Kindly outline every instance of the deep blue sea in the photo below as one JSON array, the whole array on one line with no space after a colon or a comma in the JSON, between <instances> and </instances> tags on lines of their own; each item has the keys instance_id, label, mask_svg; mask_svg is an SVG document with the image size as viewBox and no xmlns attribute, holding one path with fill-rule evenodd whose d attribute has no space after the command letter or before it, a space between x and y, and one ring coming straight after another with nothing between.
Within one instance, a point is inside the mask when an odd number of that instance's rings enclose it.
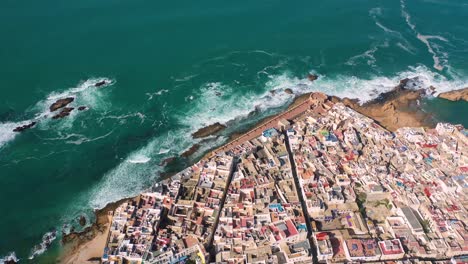
<instances>
[{"instance_id":1,"label":"deep blue sea","mask_svg":"<svg viewBox=\"0 0 468 264\"><path fill-rule=\"evenodd\" d=\"M59 237L45 253L38 249L44 235L55 228L60 232L64 224L73 225L79 230L78 219L83 214L92 222L92 208L102 208L106 203L137 194L159 179L161 173L186 167L209 149L224 143L230 134L247 128L262 118L283 110L294 96L283 92L288 87L298 94L314 91L355 98L365 102L394 87L401 78L419 76L419 87L435 86L439 92L468 87L468 0L365 0L346 1L330 0L308 1L250 0L226 1L60 0L2 0L0 4L0 204L0 258L13 254L24 263L52 263L61 249ZM439 120L468 125L468 102L453 103L429 97L422 105ZM170 168L161 165L161 160L179 155L198 142L190 136L197 129L216 122L227 124L229 128L220 135L203 141L201 149L190 159L181 158ZM73 107L88 106L88 111L75 111L67 118L52 121L48 108L56 99L74 97ZM32 121L38 122L35 127L23 133L14 133L11 129ZM307 73L317 73L320 77L316 82L308 82ZM103 88L93 87L98 80L107 80L110 84Z\"/></svg>"}]
</instances>

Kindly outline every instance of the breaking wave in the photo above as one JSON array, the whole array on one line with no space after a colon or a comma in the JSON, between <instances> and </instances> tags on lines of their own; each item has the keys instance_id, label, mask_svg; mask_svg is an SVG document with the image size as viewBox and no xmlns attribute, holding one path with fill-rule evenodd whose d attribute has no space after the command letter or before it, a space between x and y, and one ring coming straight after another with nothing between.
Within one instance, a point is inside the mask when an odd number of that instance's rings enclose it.
<instances>
[{"instance_id":1,"label":"breaking wave","mask_svg":"<svg viewBox=\"0 0 468 264\"><path fill-rule=\"evenodd\" d=\"M269 109L283 107L293 100L294 96L314 91L320 91L332 95L357 99L362 103L366 102L375 98L383 92L389 91L398 85L399 81L406 78L416 78L409 88L418 89L432 86L436 88L436 94L447 91L463 88L468 85L468 80L452 80L437 72L432 71L425 66L415 66L389 77L381 76L372 76L368 78L362 78L346 75L320 76L318 80L311 82L306 78L298 78L287 72L279 75L272 75L264 85L263 93L248 92L240 94L236 93L236 87L218 82L204 84L197 95L195 95L189 111L180 116L181 122L195 130L217 122L227 125L230 121L246 119L254 111L265 112ZM295 95L284 93L285 89L291 89Z\"/></svg>"},{"instance_id":2,"label":"breaking wave","mask_svg":"<svg viewBox=\"0 0 468 264\"><path fill-rule=\"evenodd\" d=\"M140 154L136 154L128 159L128 162L136 164L143 164L148 162L152 159L150 158Z\"/></svg>"},{"instance_id":3,"label":"breaking wave","mask_svg":"<svg viewBox=\"0 0 468 264\"><path fill-rule=\"evenodd\" d=\"M13 132L13 131L16 127L25 125L30 123L30 121L24 121L20 122L10 122L0 123L0 149L9 142L13 140L18 134L17 132Z\"/></svg>"},{"instance_id":4,"label":"breaking wave","mask_svg":"<svg viewBox=\"0 0 468 264\"><path fill-rule=\"evenodd\" d=\"M43 235L41 243L37 245L33 248L30 256L29 259L33 259L38 256L42 254L49 248L51 244L57 237L56 231L54 230L55 231L48 232Z\"/></svg>"},{"instance_id":5,"label":"breaking wave","mask_svg":"<svg viewBox=\"0 0 468 264\"><path fill-rule=\"evenodd\" d=\"M13 261L14 263L18 263L19 261L19 259L17 257L15 252L11 252L9 253L5 256L4 257L0 257L0 263L5 263L9 261Z\"/></svg>"},{"instance_id":6,"label":"breaking wave","mask_svg":"<svg viewBox=\"0 0 468 264\"><path fill-rule=\"evenodd\" d=\"M183 149L189 147L193 143L190 137L185 137L189 131L185 130L172 130L150 140L146 145L128 155L117 166L106 173L102 178L99 183L92 187L90 191L83 194L83 200L89 201L87 206L98 209L103 207L108 203L127 197L131 197L138 194L159 178L159 173L163 171L163 167L158 162L163 158L167 158L168 156L158 154L160 149Z\"/></svg>"}]
</instances>

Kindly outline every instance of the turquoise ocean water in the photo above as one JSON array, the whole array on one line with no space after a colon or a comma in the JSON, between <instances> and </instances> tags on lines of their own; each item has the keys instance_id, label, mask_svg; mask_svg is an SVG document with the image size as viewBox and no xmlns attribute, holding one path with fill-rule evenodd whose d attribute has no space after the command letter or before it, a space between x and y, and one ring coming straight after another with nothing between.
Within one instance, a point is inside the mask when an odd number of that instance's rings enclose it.
<instances>
[{"instance_id":1,"label":"turquoise ocean water","mask_svg":"<svg viewBox=\"0 0 468 264\"><path fill-rule=\"evenodd\" d=\"M294 97L281 91L290 87L296 94L317 90L331 94L369 100L394 87L401 78L419 76L420 87L435 86L439 92L468 86L468 2L460 0L285 1L273 0L239 1L180 1L104 0L58 1L5 0L0 3L0 209L0 259L12 252L24 263L52 263L60 249L57 238L49 250L29 260L45 234L54 228L60 231L64 224L79 226L77 220L82 214L92 219L92 208L102 208L106 203L137 194L159 178L168 168L159 165L163 159L181 154L197 141L189 135L203 126L216 122L228 124L230 128L217 137L208 138L193 159L209 149L225 142L229 134L246 128L265 116L281 111ZM466 102L451 103L429 97L422 105L438 119L468 125L468 106ZM76 97L73 106L88 105L89 111L77 112L62 120L51 120L47 108L54 100L67 96ZM21 134L14 134L11 129L32 120L39 122L36 127ZM104 78L113 84L97 90L92 84ZM304 79L309 71L321 75L318 81L311 83ZM179 159L175 170L187 166L193 160Z\"/></svg>"}]
</instances>

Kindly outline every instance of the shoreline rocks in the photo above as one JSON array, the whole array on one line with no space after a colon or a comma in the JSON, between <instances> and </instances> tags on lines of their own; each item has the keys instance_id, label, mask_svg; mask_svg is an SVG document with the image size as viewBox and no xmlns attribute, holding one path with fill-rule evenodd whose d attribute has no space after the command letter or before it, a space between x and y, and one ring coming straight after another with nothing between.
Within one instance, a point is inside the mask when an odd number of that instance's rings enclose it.
<instances>
[{"instance_id":1,"label":"shoreline rocks","mask_svg":"<svg viewBox=\"0 0 468 264\"><path fill-rule=\"evenodd\" d=\"M192 146L187 150L181 154L181 157L183 157L187 158L193 154L201 147L200 144L195 144Z\"/></svg>"},{"instance_id":2,"label":"shoreline rocks","mask_svg":"<svg viewBox=\"0 0 468 264\"><path fill-rule=\"evenodd\" d=\"M340 102L360 113L373 119L382 126L391 131L394 131L401 127L417 127L432 126L434 122L430 120L431 116L422 110L418 103L418 102L426 93L425 89L414 90L405 88L410 79L403 79L394 89L388 92L381 93L377 98L361 105L357 99L339 98L332 95L332 101L336 102Z\"/></svg>"},{"instance_id":3,"label":"shoreline rocks","mask_svg":"<svg viewBox=\"0 0 468 264\"><path fill-rule=\"evenodd\" d=\"M438 96L438 98L440 98L452 101L467 101L468 103L468 87L462 89L441 93Z\"/></svg>"},{"instance_id":4,"label":"shoreline rocks","mask_svg":"<svg viewBox=\"0 0 468 264\"><path fill-rule=\"evenodd\" d=\"M86 242L91 240L99 233L104 232L108 224L110 224L108 214L111 211L113 211L117 208L123 203L129 201L135 201L139 196L131 198L125 198L115 202L109 203L103 208L95 211L96 221L81 231L73 231L68 234L64 234L62 238L62 243L64 243L67 247L68 254L65 251L65 256L69 256L78 251L80 246Z\"/></svg>"},{"instance_id":5,"label":"shoreline rocks","mask_svg":"<svg viewBox=\"0 0 468 264\"><path fill-rule=\"evenodd\" d=\"M199 138L203 138L217 133L225 129L226 127L225 125L221 124L218 122L215 123L200 129L192 134L192 137L195 139Z\"/></svg>"},{"instance_id":6,"label":"shoreline rocks","mask_svg":"<svg viewBox=\"0 0 468 264\"><path fill-rule=\"evenodd\" d=\"M289 88L288 88L284 90L285 93L290 94L294 94L293 90Z\"/></svg>"},{"instance_id":7,"label":"shoreline rocks","mask_svg":"<svg viewBox=\"0 0 468 264\"><path fill-rule=\"evenodd\" d=\"M61 99L58 100L49 107L49 109L52 113L53 112L59 109L64 107L73 102L75 98L73 97L69 97Z\"/></svg>"},{"instance_id":8,"label":"shoreline rocks","mask_svg":"<svg viewBox=\"0 0 468 264\"><path fill-rule=\"evenodd\" d=\"M176 160L176 157L171 157L167 158L162 161L161 161L159 165L161 166L165 166L171 163Z\"/></svg>"},{"instance_id":9,"label":"shoreline rocks","mask_svg":"<svg viewBox=\"0 0 468 264\"><path fill-rule=\"evenodd\" d=\"M85 216L81 215L79 219L79 222L80 226L84 227L85 226L87 222Z\"/></svg>"},{"instance_id":10,"label":"shoreline rocks","mask_svg":"<svg viewBox=\"0 0 468 264\"><path fill-rule=\"evenodd\" d=\"M318 79L318 75L314 74L311 74L311 73L307 75L307 79L312 82Z\"/></svg>"},{"instance_id":11,"label":"shoreline rocks","mask_svg":"<svg viewBox=\"0 0 468 264\"><path fill-rule=\"evenodd\" d=\"M30 123L22 126L19 126L14 129L13 128L13 132L23 132L23 131L31 128L35 126L36 125L36 121L35 123L34 121Z\"/></svg>"}]
</instances>

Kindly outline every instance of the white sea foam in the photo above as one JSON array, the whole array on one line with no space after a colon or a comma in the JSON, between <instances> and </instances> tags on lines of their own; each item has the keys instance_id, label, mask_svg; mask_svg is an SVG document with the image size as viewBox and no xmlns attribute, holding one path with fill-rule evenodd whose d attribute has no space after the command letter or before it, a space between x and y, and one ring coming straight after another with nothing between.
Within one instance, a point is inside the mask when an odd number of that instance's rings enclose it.
<instances>
[{"instance_id":1,"label":"white sea foam","mask_svg":"<svg viewBox=\"0 0 468 264\"><path fill-rule=\"evenodd\" d=\"M1 264L5 263L9 261L14 261L12 262L18 263L20 259L18 259L15 252L11 252L9 253L5 256L4 257L0 257L0 264Z\"/></svg>"},{"instance_id":2,"label":"white sea foam","mask_svg":"<svg viewBox=\"0 0 468 264\"><path fill-rule=\"evenodd\" d=\"M152 100L154 96L159 96L165 93L169 92L169 90L163 89L156 92L152 93L146 93L147 97L148 95L148 100Z\"/></svg>"},{"instance_id":3,"label":"white sea foam","mask_svg":"<svg viewBox=\"0 0 468 264\"><path fill-rule=\"evenodd\" d=\"M360 62L360 61L364 61L368 64L367 65L375 67L376 65L376 59L374 55L380 48L385 48L389 47L389 43L386 39L383 43L377 43L373 44L371 48L360 54L354 56L348 59L345 63L347 65L353 66Z\"/></svg>"},{"instance_id":4,"label":"white sea foam","mask_svg":"<svg viewBox=\"0 0 468 264\"><path fill-rule=\"evenodd\" d=\"M404 44L400 42L399 41L396 45L403 50L411 54L415 54L415 52L411 46L408 46L408 44Z\"/></svg>"},{"instance_id":5,"label":"white sea foam","mask_svg":"<svg viewBox=\"0 0 468 264\"><path fill-rule=\"evenodd\" d=\"M149 162L152 159L144 155L138 154L137 154L128 158L128 162L136 164L141 164Z\"/></svg>"},{"instance_id":6,"label":"white sea foam","mask_svg":"<svg viewBox=\"0 0 468 264\"><path fill-rule=\"evenodd\" d=\"M381 8L373 8L369 11L369 15L373 18L375 24L391 37L398 39L398 41L397 46L401 48L409 53L414 54L414 52L415 48L407 41L401 33L395 30L391 29L387 26L383 25L379 20L379 16L382 16L383 12Z\"/></svg>"},{"instance_id":7,"label":"white sea foam","mask_svg":"<svg viewBox=\"0 0 468 264\"><path fill-rule=\"evenodd\" d=\"M169 150L171 149L167 149L161 148L158 153L159 154L165 154L171 151Z\"/></svg>"},{"instance_id":8,"label":"white sea foam","mask_svg":"<svg viewBox=\"0 0 468 264\"><path fill-rule=\"evenodd\" d=\"M163 168L157 164L157 160L147 160L157 154L157 149L185 149L193 143L192 138L185 135L190 135L190 131L186 130L173 130L154 138L141 148L131 153L118 165L105 174L98 184L94 185L91 190L82 194L83 201L88 201L88 206L95 208L102 208L108 203L127 197L133 196L139 193L151 183L155 181Z\"/></svg>"},{"instance_id":9,"label":"white sea foam","mask_svg":"<svg viewBox=\"0 0 468 264\"><path fill-rule=\"evenodd\" d=\"M17 132L13 132L13 131L16 127L25 125L30 123L30 121L25 121L21 122L12 122L0 123L0 149L10 141L14 139L19 133Z\"/></svg>"},{"instance_id":10,"label":"white sea foam","mask_svg":"<svg viewBox=\"0 0 468 264\"><path fill-rule=\"evenodd\" d=\"M37 245L33 248L30 256L29 259L33 259L38 256L42 254L48 249L51 244L56 238L56 231L50 231L52 232L47 232L47 233L43 235L41 243Z\"/></svg>"},{"instance_id":11,"label":"white sea foam","mask_svg":"<svg viewBox=\"0 0 468 264\"><path fill-rule=\"evenodd\" d=\"M89 138L83 135L75 135L77 138L74 140L70 140L64 141L68 144L71 144L80 145L83 143L91 142L99 140L105 138L110 135L114 132L114 129L109 132L101 136L100 136L93 138Z\"/></svg>"},{"instance_id":12,"label":"white sea foam","mask_svg":"<svg viewBox=\"0 0 468 264\"><path fill-rule=\"evenodd\" d=\"M418 32L417 37L417 38L427 46L428 52L433 55L432 56L434 63L434 68L440 71L444 69L444 68L447 63L447 53L441 52L437 52L435 48L432 47L437 45L436 44L432 44L428 41L431 39L439 40L447 42L448 41L444 38L440 36L423 35L419 33Z\"/></svg>"},{"instance_id":13,"label":"white sea foam","mask_svg":"<svg viewBox=\"0 0 468 264\"><path fill-rule=\"evenodd\" d=\"M437 88L437 93L465 87L468 83L466 80L450 80L438 73L432 71L424 66L417 66L389 77L381 76L376 76L368 78L361 78L346 75L328 76L322 76L317 80L313 82L295 77L287 73L279 75L270 76L270 80L266 82L262 93L247 92L240 94L235 93L236 88L219 82L204 84L190 106L191 111L183 113L179 118L182 123L194 130L218 122L224 124L247 117L252 111L257 110L262 111L283 106L292 100L293 96L282 92L287 88L292 89L295 94L301 94L313 91L320 91L332 95L358 99L363 103L373 99L383 92L389 91L397 85L401 79L418 77L418 84L408 88L426 88L433 86ZM215 95L219 91L228 94L235 94L229 97ZM270 91L276 91L274 95Z\"/></svg>"},{"instance_id":14,"label":"white sea foam","mask_svg":"<svg viewBox=\"0 0 468 264\"><path fill-rule=\"evenodd\" d=\"M430 40L437 40L445 42L448 42L448 40L440 36L434 35L425 35L418 32L415 24L411 20L411 16L407 10L405 0L400 0L401 12L403 17L404 17L407 24L410 28L416 35L419 40L426 45L428 51L432 56L434 62L433 67L440 71L447 67L448 63L448 57L447 53L441 52L440 50L436 50Z\"/></svg>"},{"instance_id":15,"label":"white sea foam","mask_svg":"<svg viewBox=\"0 0 468 264\"><path fill-rule=\"evenodd\" d=\"M126 114L120 115L111 115L107 114L110 112L104 112L100 118L98 118L98 121L101 122L104 120L109 119L118 119L120 124L125 124L129 118L136 118L140 119L140 123L143 123L146 117L145 115L139 112Z\"/></svg>"}]
</instances>

